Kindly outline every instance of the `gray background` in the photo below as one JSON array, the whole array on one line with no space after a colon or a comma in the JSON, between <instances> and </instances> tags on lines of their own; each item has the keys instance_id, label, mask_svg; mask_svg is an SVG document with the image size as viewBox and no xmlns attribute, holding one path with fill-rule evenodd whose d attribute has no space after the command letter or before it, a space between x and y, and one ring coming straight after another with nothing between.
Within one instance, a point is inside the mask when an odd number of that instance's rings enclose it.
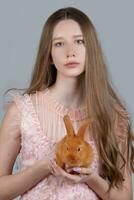
<instances>
[{"instance_id":1,"label":"gray background","mask_svg":"<svg viewBox=\"0 0 134 200\"><path fill-rule=\"evenodd\" d=\"M133 78L134 70L133 68L134 64L134 38L133 40L134 32L133 20L134 18L134 0L111 0L113 1L103 0L100 1L96 0L75 0L71 1L55 0L57 1L51 0L47 1L43 0L0 0L0 81L0 120L2 119L4 114L3 103L3 95L6 90L12 87L23 88L27 87L30 80L39 41L42 28L48 16L58 9L65 6L73 6L82 10L91 18L97 30L99 39L101 40L102 47L106 57L109 70L116 89L126 102L132 118L132 122L134 122L134 95L132 91L132 84L134 84ZM14 169L17 169L16 165Z\"/></svg>"}]
</instances>

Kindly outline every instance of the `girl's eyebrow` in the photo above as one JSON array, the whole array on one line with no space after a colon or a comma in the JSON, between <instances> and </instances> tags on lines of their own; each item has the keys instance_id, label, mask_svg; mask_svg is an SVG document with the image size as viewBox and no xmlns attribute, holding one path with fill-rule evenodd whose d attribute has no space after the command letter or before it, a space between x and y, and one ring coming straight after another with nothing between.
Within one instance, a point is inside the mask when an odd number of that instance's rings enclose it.
<instances>
[{"instance_id":1,"label":"girl's eyebrow","mask_svg":"<svg viewBox=\"0 0 134 200\"><path fill-rule=\"evenodd\" d=\"M53 41L61 39L64 39L64 37L55 37L51 40ZM82 35L74 35L73 38L82 37L84 36Z\"/></svg>"}]
</instances>

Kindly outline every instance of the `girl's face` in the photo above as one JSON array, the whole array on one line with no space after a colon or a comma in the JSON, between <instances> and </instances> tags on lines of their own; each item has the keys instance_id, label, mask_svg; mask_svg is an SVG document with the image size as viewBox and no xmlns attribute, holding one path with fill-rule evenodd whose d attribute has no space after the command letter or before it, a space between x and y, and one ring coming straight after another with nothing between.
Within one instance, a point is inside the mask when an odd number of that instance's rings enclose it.
<instances>
[{"instance_id":1,"label":"girl's face","mask_svg":"<svg viewBox=\"0 0 134 200\"><path fill-rule=\"evenodd\" d=\"M63 20L58 23L54 28L52 39L52 43L51 54L53 63L55 66L57 70L57 73L61 73L59 74L62 75L72 77L76 77L80 75L80 74L84 72L85 64L85 47L84 43L83 34L78 23L75 21L70 19L68 20ZM69 62L74 62L78 64L72 65L65 65Z\"/></svg>"}]
</instances>

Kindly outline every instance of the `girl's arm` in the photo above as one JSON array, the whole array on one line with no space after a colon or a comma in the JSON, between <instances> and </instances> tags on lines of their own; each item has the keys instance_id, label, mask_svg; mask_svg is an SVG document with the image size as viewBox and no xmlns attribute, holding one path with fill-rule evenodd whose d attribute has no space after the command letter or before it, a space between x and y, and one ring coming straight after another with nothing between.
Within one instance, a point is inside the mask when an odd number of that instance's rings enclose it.
<instances>
[{"instance_id":1,"label":"girl's arm","mask_svg":"<svg viewBox=\"0 0 134 200\"><path fill-rule=\"evenodd\" d=\"M101 198L103 199L101 200L132 200L132 182L131 177L129 173L126 173L125 178L124 176L125 180L122 188L112 188L110 192L108 193L105 192L108 190L109 185L107 181L102 178L102 177L97 174L95 174L91 175L91 177L89 181L87 181L88 186L93 190L94 190L97 195Z\"/></svg>"},{"instance_id":2,"label":"girl's arm","mask_svg":"<svg viewBox=\"0 0 134 200\"><path fill-rule=\"evenodd\" d=\"M10 200L20 195L21 195L30 189L38 183L43 179L49 174L49 170L47 166L47 161L46 164L44 162L40 162L38 163L26 170L17 174L11 175L5 175L0 177L0 200Z\"/></svg>"},{"instance_id":3,"label":"girl's arm","mask_svg":"<svg viewBox=\"0 0 134 200\"><path fill-rule=\"evenodd\" d=\"M27 191L43 179L50 173L49 170L49 166L47 161L41 161L36 164L33 166L17 174L12 175L13 166L17 156L21 148L19 122L20 124L18 110L15 104L16 103L14 103L10 105L10 106L4 117L4 118L0 127L0 200L9 200L14 198L26 192Z\"/></svg>"}]
</instances>

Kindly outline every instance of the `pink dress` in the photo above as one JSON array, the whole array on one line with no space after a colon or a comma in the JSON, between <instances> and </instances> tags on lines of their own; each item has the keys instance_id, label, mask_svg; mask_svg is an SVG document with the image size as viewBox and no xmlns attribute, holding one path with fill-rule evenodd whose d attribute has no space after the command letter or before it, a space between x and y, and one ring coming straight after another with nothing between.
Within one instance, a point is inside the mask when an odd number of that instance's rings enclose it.
<instances>
[{"instance_id":1,"label":"pink dress","mask_svg":"<svg viewBox=\"0 0 134 200\"><path fill-rule=\"evenodd\" d=\"M70 110L63 105L51 96L48 88L43 91L37 92L35 94L27 95L29 94L22 95L13 92L11 95L18 108L20 112L21 118L20 124L21 128L21 143L20 158L19 162L20 166L20 172L28 168L33 165L37 162L42 159L46 159L50 158L53 153L55 144L59 141L65 136L66 132L65 126L63 121L63 117L66 113L69 115L73 125L76 133L81 125L87 117L86 107L81 107L77 109ZM22 195L20 198L22 200L81 200L97 200L100 198L84 183L79 183L75 184L70 180L64 179L61 177L56 177L53 175L48 175L45 179L40 182L30 190ZM94 159L91 165L91 169L97 173L99 173L99 159L96 147L92 137L88 134L86 134L85 139L92 145L94 152Z\"/></svg>"}]
</instances>

